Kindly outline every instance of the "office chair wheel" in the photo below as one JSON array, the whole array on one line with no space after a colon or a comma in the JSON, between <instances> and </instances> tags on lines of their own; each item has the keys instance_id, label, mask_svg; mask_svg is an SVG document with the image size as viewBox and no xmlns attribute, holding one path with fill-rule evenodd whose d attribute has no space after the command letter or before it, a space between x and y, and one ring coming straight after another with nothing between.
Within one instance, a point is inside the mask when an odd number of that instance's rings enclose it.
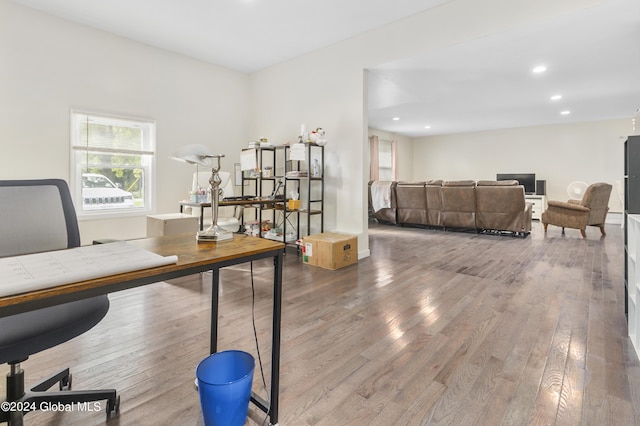
<instances>
[{"instance_id":1,"label":"office chair wheel","mask_svg":"<svg viewBox=\"0 0 640 426\"><path fill-rule=\"evenodd\" d=\"M59 390L62 391L67 390L67 391L71 390L72 386L72 375L70 372L69 375L62 378L59 382Z\"/></svg>"},{"instance_id":2,"label":"office chair wheel","mask_svg":"<svg viewBox=\"0 0 640 426\"><path fill-rule=\"evenodd\" d=\"M107 419L109 419L112 415L116 415L119 413L120 403L120 395L117 395L114 401L110 400L107 401L107 405L106 409L107 415Z\"/></svg>"}]
</instances>

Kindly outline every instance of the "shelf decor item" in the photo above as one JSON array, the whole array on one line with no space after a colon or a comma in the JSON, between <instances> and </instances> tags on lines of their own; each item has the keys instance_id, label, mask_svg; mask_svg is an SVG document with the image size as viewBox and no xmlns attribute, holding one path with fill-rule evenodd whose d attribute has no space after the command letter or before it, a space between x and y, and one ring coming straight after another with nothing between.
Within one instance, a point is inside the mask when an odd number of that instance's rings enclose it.
<instances>
[{"instance_id":1,"label":"shelf decor item","mask_svg":"<svg viewBox=\"0 0 640 426\"><path fill-rule=\"evenodd\" d=\"M310 141L315 143L319 146L325 146L328 142L325 138L326 133L325 130L319 127L314 131L311 133L310 137Z\"/></svg>"}]
</instances>

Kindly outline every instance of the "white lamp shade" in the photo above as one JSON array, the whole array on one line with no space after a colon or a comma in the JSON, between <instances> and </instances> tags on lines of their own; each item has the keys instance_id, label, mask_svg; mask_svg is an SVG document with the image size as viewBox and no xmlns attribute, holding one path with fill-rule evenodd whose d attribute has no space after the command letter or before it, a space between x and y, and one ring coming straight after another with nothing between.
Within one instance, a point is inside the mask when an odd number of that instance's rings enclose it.
<instances>
[{"instance_id":1,"label":"white lamp shade","mask_svg":"<svg viewBox=\"0 0 640 426\"><path fill-rule=\"evenodd\" d=\"M190 164L196 164L204 166L211 166L211 152L206 146L199 144L191 144L185 146L171 156L169 157L172 159Z\"/></svg>"}]
</instances>

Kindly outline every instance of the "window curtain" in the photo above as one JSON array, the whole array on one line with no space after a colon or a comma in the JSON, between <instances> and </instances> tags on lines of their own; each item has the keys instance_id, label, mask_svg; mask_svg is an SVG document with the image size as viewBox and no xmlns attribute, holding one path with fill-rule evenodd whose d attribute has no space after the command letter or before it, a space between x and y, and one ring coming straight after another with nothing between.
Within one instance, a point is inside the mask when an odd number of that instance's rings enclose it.
<instances>
[{"instance_id":1,"label":"window curtain","mask_svg":"<svg viewBox=\"0 0 640 426\"><path fill-rule=\"evenodd\" d=\"M370 181L375 181L379 180L379 160L378 137L374 135L370 137Z\"/></svg>"}]
</instances>

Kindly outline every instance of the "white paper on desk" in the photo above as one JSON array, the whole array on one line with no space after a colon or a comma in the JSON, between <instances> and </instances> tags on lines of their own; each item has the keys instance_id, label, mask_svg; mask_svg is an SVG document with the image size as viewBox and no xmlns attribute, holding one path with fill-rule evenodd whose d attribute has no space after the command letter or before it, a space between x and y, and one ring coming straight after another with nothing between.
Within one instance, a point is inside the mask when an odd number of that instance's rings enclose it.
<instances>
[{"instance_id":1,"label":"white paper on desk","mask_svg":"<svg viewBox=\"0 0 640 426\"><path fill-rule=\"evenodd\" d=\"M255 170L257 167L256 152L255 147L251 149L243 150L241 153L241 170Z\"/></svg>"},{"instance_id":2,"label":"white paper on desk","mask_svg":"<svg viewBox=\"0 0 640 426\"><path fill-rule=\"evenodd\" d=\"M177 256L161 256L122 241L81 247L65 250L47 252L4 258L0 258L0 297L18 294L101 277L172 264L177 262Z\"/></svg>"}]
</instances>

